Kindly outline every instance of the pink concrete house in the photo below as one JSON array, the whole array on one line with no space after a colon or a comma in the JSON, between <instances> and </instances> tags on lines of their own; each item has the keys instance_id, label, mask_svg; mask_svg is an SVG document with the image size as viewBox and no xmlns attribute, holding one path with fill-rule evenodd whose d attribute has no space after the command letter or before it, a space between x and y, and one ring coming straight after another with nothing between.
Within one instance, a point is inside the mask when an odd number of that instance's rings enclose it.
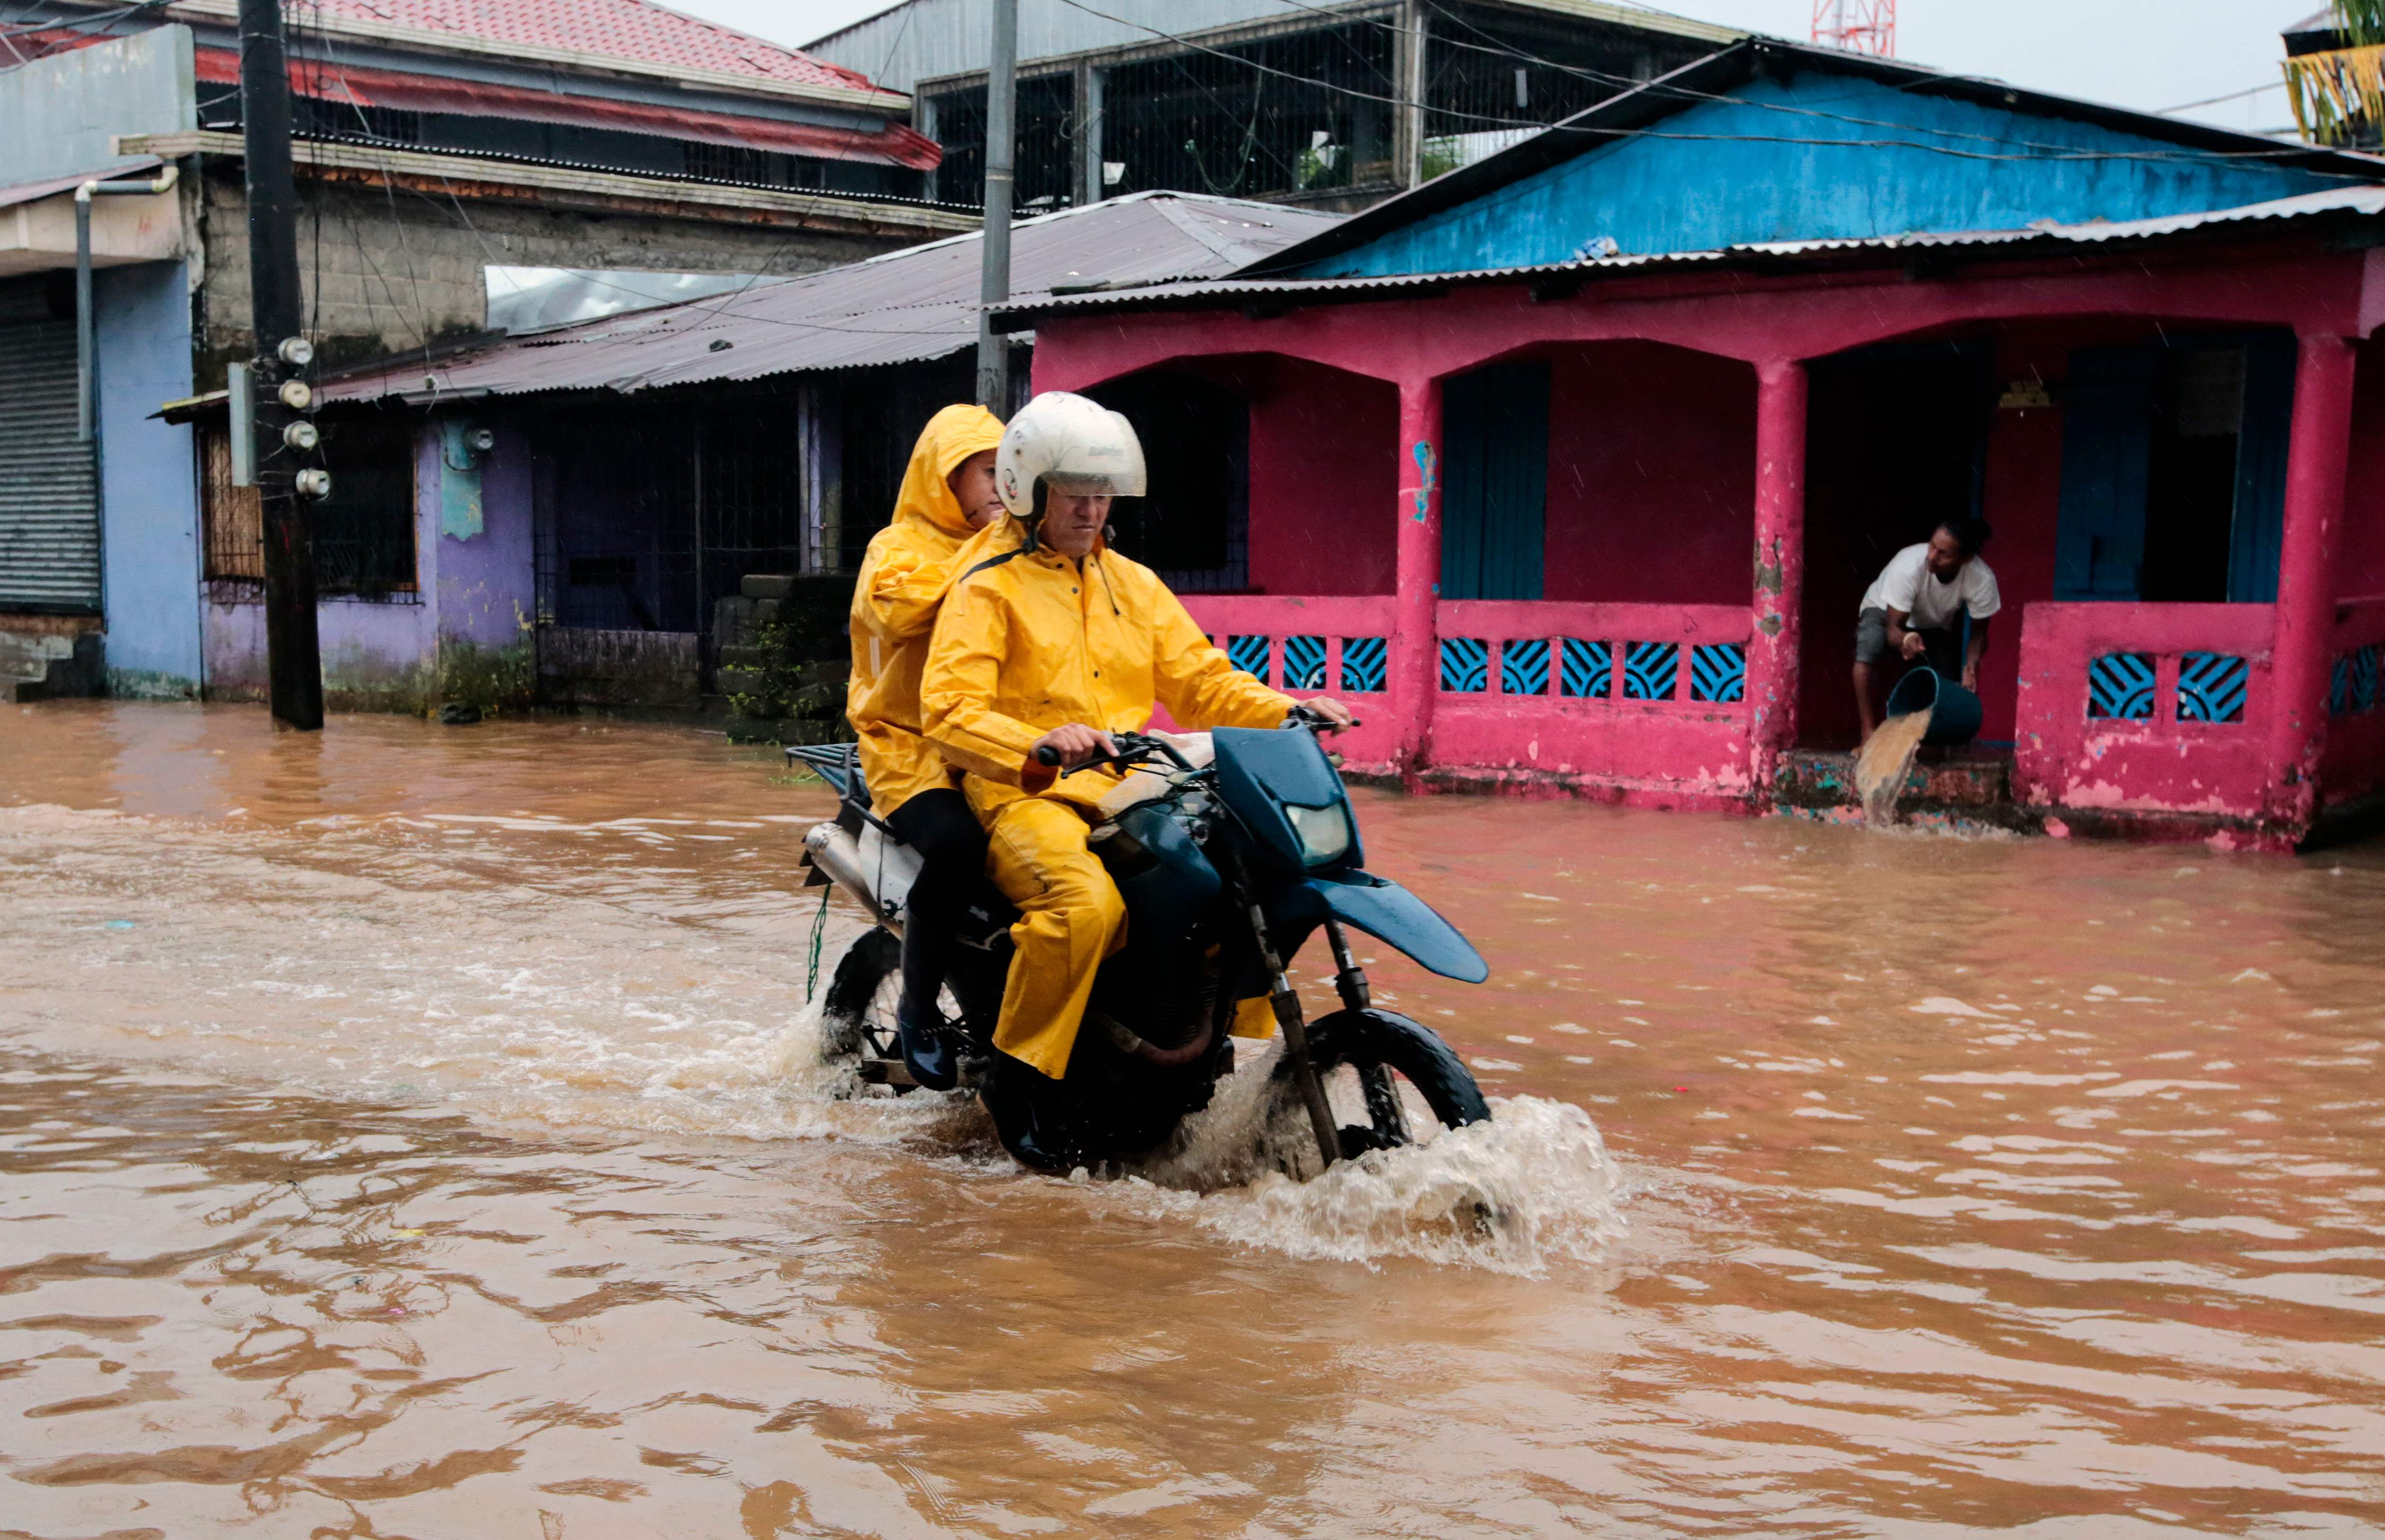
<instances>
[{"instance_id":1,"label":"pink concrete house","mask_svg":"<svg viewBox=\"0 0 2385 1540\"><path fill-rule=\"evenodd\" d=\"M1802 46L1754 40L1625 95L1221 281L1056 298L1006 318L1036 332L1034 385L1103 394L1163 438L1154 465L1229 464L1234 484L1185 507L1154 557L1239 662L1288 689L1357 696L1349 758L1425 787L1492 785L1668 807L1767 810L1855 732L1849 670L1859 594L1888 557L1955 512L1985 516L2004 601L1984 671L1984 759L2014 820L2049 829L2289 846L2373 795L2385 774L2385 165Z\"/></svg>"}]
</instances>

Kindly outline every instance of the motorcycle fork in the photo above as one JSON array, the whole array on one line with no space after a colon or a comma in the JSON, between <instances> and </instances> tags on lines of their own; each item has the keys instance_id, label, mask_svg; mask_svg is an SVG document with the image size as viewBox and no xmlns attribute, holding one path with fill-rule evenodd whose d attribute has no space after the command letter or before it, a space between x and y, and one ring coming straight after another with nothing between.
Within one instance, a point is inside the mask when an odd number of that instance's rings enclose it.
<instances>
[{"instance_id":1,"label":"motorcycle fork","mask_svg":"<svg viewBox=\"0 0 2385 1540\"><path fill-rule=\"evenodd\" d=\"M1236 860L1228 877L1247 915L1264 970L1272 985L1269 1003L1284 1042L1294 1082L1303 1100L1322 1162L1328 1168L1340 1158L1340 1139L1326 1094L1310 1054L1305 1024L1298 996L1272 941L1265 911L1251 891Z\"/></svg>"},{"instance_id":2,"label":"motorcycle fork","mask_svg":"<svg viewBox=\"0 0 2385 1540\"><path fill-rule=\"evenodd\" d=\"M1358 1065L1357 1071L1371 1121L1378 1131L1405 1144L1410 1136L1405 1115L1389 1070L1379 1063ZM1329 912L1323 920L1336 966L1335 986L1345 1008L1355 1012L1371 1008L1370 984L1352 951L1339 919Z\"/></svg>"}]
</instances>

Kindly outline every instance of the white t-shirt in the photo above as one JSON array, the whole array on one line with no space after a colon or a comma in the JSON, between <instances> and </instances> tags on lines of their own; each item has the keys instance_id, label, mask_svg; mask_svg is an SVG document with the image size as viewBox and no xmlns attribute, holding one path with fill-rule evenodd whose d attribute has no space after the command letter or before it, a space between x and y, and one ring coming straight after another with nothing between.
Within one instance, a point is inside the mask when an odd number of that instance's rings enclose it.
<instances>
[{"instance_id":1,"label":"white t-shirt","mask_svg":"<svg viewBox=\"0 0 2385 1540\"><path fill-rule=\"evenodd\" d=\"M1912 630L1947 629L1966 607L1973 620L1985 620L2000 612L2001 599L1996 579L1985 562L1976 556L1967 561L1952 582L1941 582L1927 570L1928 544L1906 546L1892 559L1864 595L1859 608L1898 609L1907 614Z\"/></svg>"}]
</instances>

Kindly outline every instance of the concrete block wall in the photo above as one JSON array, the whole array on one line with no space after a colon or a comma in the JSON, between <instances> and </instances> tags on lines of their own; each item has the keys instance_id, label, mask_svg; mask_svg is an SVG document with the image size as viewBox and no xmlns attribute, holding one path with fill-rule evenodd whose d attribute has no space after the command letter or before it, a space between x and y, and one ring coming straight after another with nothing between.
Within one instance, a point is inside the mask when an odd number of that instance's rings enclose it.
<instances>
[{"instance_id":1,"label":"concrete block wall","mask_svg":"<svg viewBox=\"0 0 2385 1540\"><path fill-rule=\"evenodd\" d=\"M484 267L515 266L792 275L857 260L900 244L893 240L784 231L776 227L633 216L606 216L517 204L428 197L416 192L301 181L300 263L323 359L333 366L478 332L486 325ZM246 200L238 162L209 166L197 202L207 271L199 319L202 389L220 386L225 361L252 353Z\"/></svg>"}]
</instances>

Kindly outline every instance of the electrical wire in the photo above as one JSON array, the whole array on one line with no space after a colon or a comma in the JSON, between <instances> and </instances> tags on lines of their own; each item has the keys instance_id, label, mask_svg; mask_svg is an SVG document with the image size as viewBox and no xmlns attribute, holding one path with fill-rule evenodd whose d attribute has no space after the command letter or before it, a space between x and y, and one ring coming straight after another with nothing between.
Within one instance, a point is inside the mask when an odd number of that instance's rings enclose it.
<instances>
[{"instance_id":1,"label":"electrical wire","mask_svg":"<svg viewBox=\"0 0 2385 1540\"><path fill-rule=\"evenodd\" d=\"M1444 116L1468 119L1496 127L1592 135L1606 141L1641 138L1691 142L1773 143L1805 146L1917 150L1962 159L2000 162L2090 161L2132 161L2207 166L2216 162L2272 160L2310 156L2309 147L2295 145L2259 150L2195 152L2087 150L1829 113L1818 109L1737 99L1737 104L1905 132L1995 143L2020 143L2043 153L1986 152L1907 140L1830 138L1762 134L1702 134L1643 129L1618 129L1565 122L1546 124L1452 108L1432 109ZM1249 69L1302 81L1322 91L1414 111L1425 105L1297 76L1184 36L1101 10L1082 0L1060 0L1061 5L1200 53L1231 60ZM1640 87L1655 92L1680 92L1660 81ZM2355 174L2348 171L2331 174L2353 180Z\"/></svg>"}]
</instances>

